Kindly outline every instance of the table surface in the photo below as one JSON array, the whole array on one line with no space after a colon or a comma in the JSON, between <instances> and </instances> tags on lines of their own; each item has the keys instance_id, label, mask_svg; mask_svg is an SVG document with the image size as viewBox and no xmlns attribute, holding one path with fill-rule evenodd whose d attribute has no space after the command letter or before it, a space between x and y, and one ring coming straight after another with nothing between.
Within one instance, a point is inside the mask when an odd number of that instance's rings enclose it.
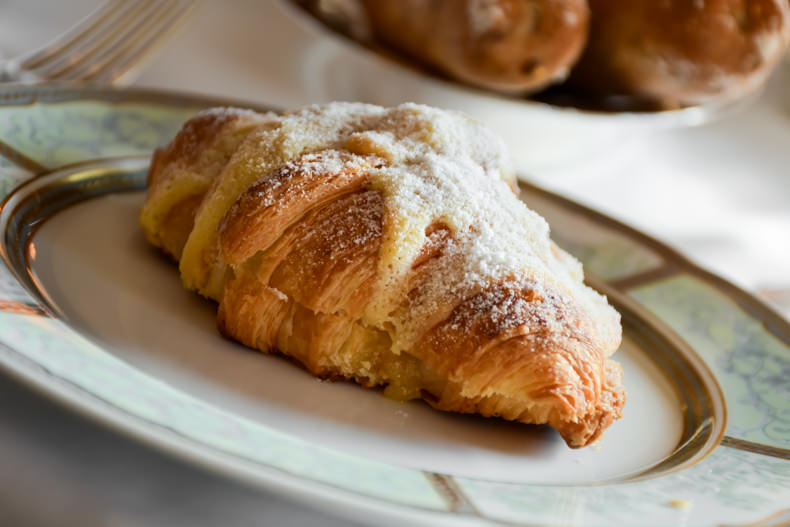
<instances>
[{"instance_id":1,"label":"table surface","mask_svg":"<svg viewBox=\"0 0 790 527\"><path fill-rule=\"evenodd\" d=\"M790 315L790 68L786 63L772 78L761 98L748 110L699 128L658 132L635 137L582 166L536 175L538 183L592 206L668 242L704 266L768 300ZM168 525L242 525L315 526L356 525L346 520L330 517L304 503L294 503L175 460L65 410L8 377L0 373L0 525ZM311 102L299 81L300 58L311 43L296 32L275 1L235 0L231 2L205 1L185 27L139 73L135 85L217 95L284 107L294 107ZM39 45L78 19L98 3L94 0L45 1L9 0L0 4L0 56L10 56ZM378 523L375 518L357 518L358 525Z\"/></svg>"}]
</instances>

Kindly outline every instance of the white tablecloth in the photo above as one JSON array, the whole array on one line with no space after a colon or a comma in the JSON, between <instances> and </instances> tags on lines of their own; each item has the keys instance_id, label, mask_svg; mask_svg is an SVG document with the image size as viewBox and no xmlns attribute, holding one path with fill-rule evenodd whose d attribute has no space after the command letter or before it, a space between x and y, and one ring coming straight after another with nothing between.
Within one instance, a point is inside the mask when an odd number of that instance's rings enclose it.
<instances>
[{"instance_id":1,"label":"white tablecloth","mask_svg":"<svg viewBox=\"0 0 790 527\"><path fill-rule=\"evenodd\" d=\"M540 183L608 213L666 241L710 269L790 310L790 69L786 65L773 78L762 98L747 111L700 128L659 132L633 138L574 168L534 175ZM330 526L350 523L261 491L184 464L69 413L8 378L0 374L0 525L161 525L174 526L223 525ZM142 71L134 84L210 94L291 108L311 101L301 83L303 54L314 43L290 22L274 1L240 0L225 2L207 0L183 30ZM96 0L45 1L9 0L0 4L0 55L9 56L42 43L90 10ZM375 518L359 518L360 523L378 524Z\"/></svg>"}]
</instances>

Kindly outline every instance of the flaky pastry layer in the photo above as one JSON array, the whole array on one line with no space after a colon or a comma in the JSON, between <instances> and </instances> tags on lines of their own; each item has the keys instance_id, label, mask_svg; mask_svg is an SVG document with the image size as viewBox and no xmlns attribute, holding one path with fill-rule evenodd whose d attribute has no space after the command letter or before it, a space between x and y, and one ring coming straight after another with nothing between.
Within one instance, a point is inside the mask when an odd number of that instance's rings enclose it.
<instances>
[{"instance_id":1,"label":"flaky pastry layer","mask_svg":"<svg viewBox=\"0 0 790 527\"><path fill-rule=\"evenodd\" d=\"M590 444L620 415L625 398L619 365L608 358L620 343L619 315L596 293L583 285L580 264L551 242L546 222L516 198L502 143L478 124L458 114L415 105L387 109L369 105L333 103L280 116L228 109L209 110L192 119L169 145L156 151L149 174L149 191L140 219L148 240L177 259L185 286L219 302L218 325L222 334L253 348L292 356L318 377L351 379L365 386L384 386L386 395L402 400L420 398L439 409L553 426L572 448Z\"/></svg>"}]
</instances>

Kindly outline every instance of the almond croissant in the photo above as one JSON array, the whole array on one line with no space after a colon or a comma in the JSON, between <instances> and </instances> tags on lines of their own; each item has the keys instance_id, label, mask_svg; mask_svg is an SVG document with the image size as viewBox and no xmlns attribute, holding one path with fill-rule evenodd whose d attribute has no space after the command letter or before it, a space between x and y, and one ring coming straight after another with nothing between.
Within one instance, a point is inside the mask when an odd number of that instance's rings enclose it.
<instances>
[{"instance_id":1,"label":"almond croissant","mask_svg":"<svg viewBox=\"0 0 790 527\"><path fill-rule=\"evenodd\" d=\"M219 303L218 326L223 335L265 352L277 351L296 359L318 377L351 379L367 387L384 386L386 395L401 400L421 398L435 408L553 426L572 448L587 445L619 416L624 402L620 365L607 358L620 346L619 316L600 295L583 285L581 265L551 242L546 222L517 199L502 143L482 127L460 114L409 104L390 109L361 104L335 103L281 115L229 109L207 110L189 121L171 143L155 152L148 177L148 195L140 220L149 241L179 260L184 285Z\"/></svg>"}]
</instances>

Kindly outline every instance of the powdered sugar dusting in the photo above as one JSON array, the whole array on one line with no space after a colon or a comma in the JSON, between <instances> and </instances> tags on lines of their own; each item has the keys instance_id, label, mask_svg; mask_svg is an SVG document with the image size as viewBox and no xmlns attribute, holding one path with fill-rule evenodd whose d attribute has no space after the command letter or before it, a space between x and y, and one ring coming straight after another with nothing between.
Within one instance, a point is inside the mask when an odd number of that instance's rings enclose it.
<instances>
[{"instance_id":1,"label":"powdered sugar dusting","mask_svg":"<svg viewBox=\"0 0 790 527\"><path fill-rule=\"evenodd\" d=\"M391 109L356 103L333 103L321 106L310 106L281 118L290 150L303 157L297 160L300 172L341 173L350 153L377 159L369 165L369 186L383 195L384 209L376 293L365 311L364 322L379 326L385 323L397 328L396 348L408 349L425 329L429 320L453 307L460 299L469 298L497 282L510 281L513 290L532 288L538 283L551 284L593 310L607 309L615 316L604 299L582 284L580 264L552 244L547 223L518 199L507 182L510 176L508 155L501 139L462 114L409 103ZM446 224L452 234L440 253L425 264L418 291L409 291L414 264L426 241L426 227L436 223ZM500 325L514 322L506 317L525 312L524 300L514 292L512 298L496 299L500 307L491 310L492 321ZM280 172L287 175L290 169L287 163ZM501 310L503 320L493 321ZM304 152L320 152L306 157ZM277 184L287 184L287 176ZM271 192L258 198L269 199Z\"/></svg>"},{"instance_id":2,"label":"powdered sugar dusting","mask_svg":"<svg viewBox=\"0 0 790 527\"><path fill-rule=\"evenodd\" d=\"M259 116L260 114L254 110L234 107L223 107L213 107L202 110L197 113L194 118L208 117L215 118L228 118L242 115L255 116ZM270 112L265 114L275 118L276 114Z\"/></svg>"}]
</instances>

